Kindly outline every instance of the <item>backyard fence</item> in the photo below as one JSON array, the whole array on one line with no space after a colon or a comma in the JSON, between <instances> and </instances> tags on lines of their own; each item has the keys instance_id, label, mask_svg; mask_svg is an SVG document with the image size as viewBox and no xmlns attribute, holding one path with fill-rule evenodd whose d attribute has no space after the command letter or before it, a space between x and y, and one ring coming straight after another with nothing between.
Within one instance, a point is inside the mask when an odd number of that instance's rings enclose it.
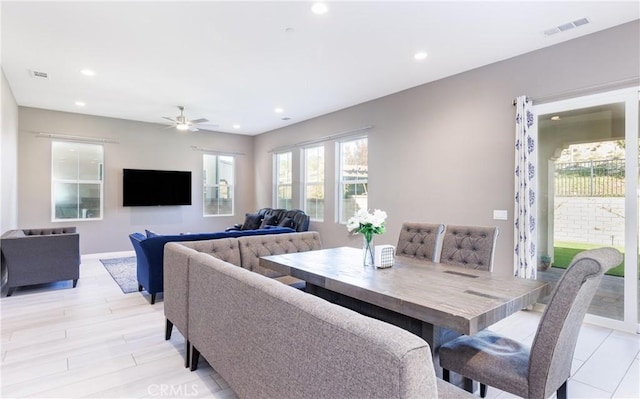
<instances>
[{"instance_id":1,"label":"backyard fence","mask_svg":"<svg viewBox=\"0 0 640 399\"><path fill-rule=\"evenodd\" d=\"M580 197L624 197L625 193L625 159L617 159L615 160L578 162L558 163L555 164L555 196Z\"/></svg>"}]
</instances>

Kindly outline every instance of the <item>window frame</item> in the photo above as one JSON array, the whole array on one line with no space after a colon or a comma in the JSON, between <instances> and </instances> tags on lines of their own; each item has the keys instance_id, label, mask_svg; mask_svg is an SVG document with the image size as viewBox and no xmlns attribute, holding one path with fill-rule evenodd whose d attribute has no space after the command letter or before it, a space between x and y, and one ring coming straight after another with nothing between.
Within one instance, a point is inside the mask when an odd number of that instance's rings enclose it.
<instances>
[{"instance_id":1,"label":"window frame","mask_svg":"<svg viewBox=\"0 0 640 399\"><path fill-rule=\"evenodd\" d=\"M51 182L51 223L68 222L97 221L104 220L104 145L100 144L59 140L52 140L51 145L51 168L50 172ZM56 177L56 161L61 159L62 154L57 154L57 150L62 152L62 149L57 149L58 145L65 146L73 144L80 146L91 146L95 149L99 149L100 159L96 160L98 169L98 179L86 179L80 178L82 173L80 156L81 152L77 149L68 151L77 153L75 170L76 174L76 178L60 178ZM68 184L76 186L76 217L66 218L59 218L57 215L57 210L59 206L57 199L59 184ZM99 211L99 217L80 217L83 213L87 216L89 209L87 208L81 209L82 202L80 197L81 193L80 187L83 185L98 185L99 189L99 203L97 208Z\"/></svg>"},{"instance_id":2,"label":"window frame","mask_svg":"<svg viewBox=\"0 0 640 399\"><path fill-rule=\"evenodd\" d=\"M345 199L344 197L345 193L344 188L346 184L361 184L366 188L365 192L367 193L367 207L368 205L368 144L369 146L368 135L347 138L336 142L336 159L337 163L336 174L336 182L337 186L336 191L336 213L336 223L341 224L346 224L348 219L354 215L345 215L344 221L342 218L345 210ZM365 166L367 171L367 178L365 179L345 180L343 174L343 165L344 161L343 152L343 145L359 141L362 140L366 141L367 155L366 165L357 165L360 166Z\"/></svg>"},{"instance_id":3,"label":"window frame","mask_svg":"<svg viewBox=\"0 0 640 399\"><path fill-rule=\"evenodd\" d=\"M326 201L325 171L326 167L325 159L325 145L323 143L318 145L302 148L302 159L303 163L302 180L302 197L303 209L306 214L310 215L311 220L320 222L324 222L324 206L323 209L322 215L311 215L307 206L308 204L307 190L309 186L321 186L322 196L322 202ZM308 180L308 169L309 163L308 156L310 150L321 150L321 159L318 170L318 180L312 182Z\"/></svg>"},{"instance_id":4,"label":"window frame","mask_svg":"<svg viewBox=\"0 0 640 399\"><path fill-rule=\"evenodd\" d=\"M274 166L273 170L274 174L273 179L274 183L273 202L275 208L291 209L293 201L293 151L282 151L274 154ZM280 178L280 171L281 161L280 157L288 155L289 159L288 182L281 183ZM288 187L290 192L289 205L283 207L280 202L280 188L285 188Z\"/></svg>"},{"instance_id":5,"label":"window frame","mask_svg":"<svg viewBox=\"0 0 640 399\"><path fill-rule=\"evenodd\" d=\"M216 217L235 216L235 203L236 157L232 155L222 154L205 153L203 156L202 197L203 201L202 207L203 217ZM231 184L227 184L226 187L231 200L231 209L230 213L207 213L207 195L208 189L221 189L221 182L225 179L215 179L215 184L207 184L207 157L215 157L216 169L217 171L221 170L220 166L222 162L221 157L229 158L231 161ZM220 209L219 202L222 196L218 195L217 199L218 201L218 210Z\"/></svg>"}]
</instances>

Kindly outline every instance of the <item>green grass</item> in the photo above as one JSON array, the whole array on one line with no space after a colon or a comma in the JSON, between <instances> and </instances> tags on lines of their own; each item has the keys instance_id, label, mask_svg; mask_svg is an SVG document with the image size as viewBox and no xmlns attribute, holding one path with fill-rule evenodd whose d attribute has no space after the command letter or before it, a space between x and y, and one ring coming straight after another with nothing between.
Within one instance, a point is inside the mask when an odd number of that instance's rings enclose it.
<instances>
[{"instance_id":1,"label":"green grass","mask_svg":"<svg viewBox=\"0 0 640 399\"><path fill-rule=\"evenodd\" d=\"M596 244L579 243L567 242L554 242L554 262L551 266L566 269L575 255L580 252L590 249L602 247L604 245ZM608 271L606 274L620 277L624 277L624 259L622 264ZM615 247L619 250L624 254L624 248L620 247Z\"/></svg>"}]
</instances>

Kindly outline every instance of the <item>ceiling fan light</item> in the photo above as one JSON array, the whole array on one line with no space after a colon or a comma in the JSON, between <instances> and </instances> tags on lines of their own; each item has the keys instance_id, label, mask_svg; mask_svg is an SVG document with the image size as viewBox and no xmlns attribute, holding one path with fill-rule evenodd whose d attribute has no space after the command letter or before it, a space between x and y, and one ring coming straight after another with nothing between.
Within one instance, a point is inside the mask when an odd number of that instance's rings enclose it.
<instances>
[{"instance_id":1,"label":"ceiling fan light","mask_svg":"<svg viewBox=\"0 0 640 399\"><path fill-rule=\"evenodd\" d=\"M189 128L188 124L182 123L178 124L177 123L176 128L179 130L184 131L189 129Z\"/></svg>"}]
</instances>

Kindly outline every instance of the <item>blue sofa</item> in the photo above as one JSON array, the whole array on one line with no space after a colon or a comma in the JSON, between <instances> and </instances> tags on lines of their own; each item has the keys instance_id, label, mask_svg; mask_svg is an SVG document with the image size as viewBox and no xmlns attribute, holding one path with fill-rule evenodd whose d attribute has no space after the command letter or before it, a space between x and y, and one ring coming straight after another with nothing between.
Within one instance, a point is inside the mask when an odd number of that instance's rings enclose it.
<instances>
[{"instance_id":1,"label":"blue sofa","mask_svg":"<svg viewBox=\"0 0 640 399\"><path fill-rule=\"evenodd\" d=\"M129 235L131 241L136 254L138 287L140 291L144 288L151 296L151 304L155 303L156 294L163 291L163 273L164 247L167 242L194 241L257 235L291 233L296 231L291 228L285 227L269 226L268 228L252 230L243 230L219 232L176 235L160 235L147 231L147 235L137 232Z\"/></svg>"}]
</instances>

